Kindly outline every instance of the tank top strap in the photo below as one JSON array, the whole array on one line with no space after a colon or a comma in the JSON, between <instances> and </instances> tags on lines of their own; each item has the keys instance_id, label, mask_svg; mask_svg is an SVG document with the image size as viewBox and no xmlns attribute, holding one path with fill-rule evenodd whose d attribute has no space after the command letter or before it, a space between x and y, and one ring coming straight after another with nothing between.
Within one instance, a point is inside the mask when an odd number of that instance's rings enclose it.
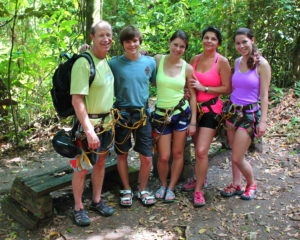
<instances>
[{"instance_id":1,"label":"tank top strap","mask_svg":"<svg viewBox=\"0 0 300 240\"><path fill-rule=\"evenodd\" d=\"M163 70L165 58L167 56L163 55L162 56L160 60L159 67L160 68Z\"/></svg>"},{"instance_id":2,"label":"tank top strap","mask_svg":"<svg viewBox=\"0 0 300 240\"><path fill-rule=\"evenodd\" d=\"M239 57L236 62L235 67L235 71L239 71L239 67L242 57Z\"/></svg>"},{"instance_id":3,"label":"tank top strap","mask_svg":"<svg viewBox=\"0 0 300 240\"><path fill-rule=\"evenodd\" d=\"M195 70L197 66L202 55L202 53L200 54L199 55L196 60L194 64L193 63L193 67Z\"/></svg>"},{"instance_id":4,"label":"tank top strap","mask_svg":"<svg viewBox=\"0 0 300 240\"><path fill-rule=\"evenodd\" d=\"M216 70L218 63L220 54L218 53L216 53L212 68L215 68Z\"/></svg>"},{"instance_id":5,"label":"tank top strap","mask_svg":"<svg viewBox=\"0 0 300 240\"><path fill-rule=\"evenodd\" d=\"M187 62L184 60L183 61L181 72L181 75L185 75Z\"/></svg>"}]
</instances>

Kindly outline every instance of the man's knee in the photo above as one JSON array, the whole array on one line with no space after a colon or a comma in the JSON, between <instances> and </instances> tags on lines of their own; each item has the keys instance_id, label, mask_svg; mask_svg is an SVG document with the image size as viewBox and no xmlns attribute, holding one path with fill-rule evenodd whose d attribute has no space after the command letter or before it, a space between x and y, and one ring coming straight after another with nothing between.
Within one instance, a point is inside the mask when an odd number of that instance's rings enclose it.
<instances>
[{"instance_id":1,"label":"man's knee","mask_svg":"<svg viewBox=\"0 0 300 240\"><path fill-rule=\"evenodd\" d=\"M152 165L152 155L151 157L143 156L145 155L140 155L141 165L151 167Z\"/></svg>"}]
</instances>

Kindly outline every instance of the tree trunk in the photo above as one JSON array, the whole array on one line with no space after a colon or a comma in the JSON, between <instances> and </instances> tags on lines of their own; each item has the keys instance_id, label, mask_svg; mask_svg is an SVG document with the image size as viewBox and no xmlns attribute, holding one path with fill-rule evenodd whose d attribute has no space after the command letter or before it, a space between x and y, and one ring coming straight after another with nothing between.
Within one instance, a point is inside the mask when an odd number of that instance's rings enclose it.
<instances>
[{"instance_id":1,"label":"tree trunk","mask_svg":"<svg viewBox=\"0 0 300 240\"><path fill-rule=\"evenodd\" d=\"M93 0L86 0L85 13L86 20L85 31L85 42L89 44L90 44L91 40L90 39L90 32L91 26L94 20L93 21L94 5L95 1Z\"/></svg>"},{"instance_id":2,"label":"tree trunk","mask_svg":"<svg viewBox=\"0 0 300 240\"><path fill-rule=\"evenodd\" d=\"M300 37L298 34L298 37L296 41L294 55L292 59L293 69L293 77L294 83L297 83L295 82L300 81L300 46Z\"/></svg>"}]
</instances>

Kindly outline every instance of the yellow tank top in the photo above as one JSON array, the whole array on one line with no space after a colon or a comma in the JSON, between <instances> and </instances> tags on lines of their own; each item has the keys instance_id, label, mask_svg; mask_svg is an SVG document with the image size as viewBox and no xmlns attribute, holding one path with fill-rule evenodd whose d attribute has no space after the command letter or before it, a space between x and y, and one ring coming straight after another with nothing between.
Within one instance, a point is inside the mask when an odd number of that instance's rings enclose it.
<instances>
[{"instance_id":1,"label":"yellow tank top","mask_svg":"<svg viewBox=\"0 0 300 240\"><path fill-rule=\"evenodd\" d=\"M156 78L157 92L157 107L159 108L170 109L175 107L180 101L183 98L184 94L184 87L186 83L186 63L184 60L180 74L178 76L174 77L167 76L164 72L164 65L165 57L167 56L162 56L158 69ZM188 102L186 101L185 105L183 107L184 110L188 106ZM179 113L180 111L181 110L176 110L175 114ZM161 112L157 112L158 114Z\"/></svg>"}]
</instances>

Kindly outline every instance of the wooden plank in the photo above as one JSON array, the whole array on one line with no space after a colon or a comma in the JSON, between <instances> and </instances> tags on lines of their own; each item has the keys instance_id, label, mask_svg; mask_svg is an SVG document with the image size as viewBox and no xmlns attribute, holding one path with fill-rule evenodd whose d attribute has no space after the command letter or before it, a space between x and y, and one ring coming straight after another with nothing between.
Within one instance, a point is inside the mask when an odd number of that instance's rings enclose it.
<instances>
[{"instance_id":1,"label":"wooden plank","mask_svg":"<svg viewBox=\"0 0 300 240\"><path fill-rule=\"evenodd\" d=\"M19 178L17 182L19 185L22 181L25 189L30 196L37 197L44 195L67 186L71 184L72 176L73 172L69 164L64 166L53 170L38 174L28 177L29 176ZM116 165L116 159L115 155L110 154L107 158L105 167L109 172L109 169ZM66 175L58 176L58 173L63 173L64 171ZM88 175L90 175L92 171L89 171Z\"/></svg>"},{"instance_id":2,"label":"wooden plank","mask_svg":"<svg viewBox=\"0 0 300 240\"><path fill-rule=\"evenodd\" d=\"M21 178L16 178L12 186L10 193L11 197L15 200L21 205L27 209L34 215L39 218L51 217L52 215L52 199L50 195L48 194L38 197L36 195L32 190L32 189L28 187L23 183Z\"/></svg>"},{"instance_id":3,"label":"wooden plank","mask_svg":"<svg viewBox=\"0 0 300 240\"><path fill-rule=\"evenodd\" d=\"M48 223L52 218L48 218L42 219L38 218L31 213L20 205L15 200L8 196L4 198L1 202L1 207L3 212L10 216L28 229L35 229Z\"/></svg>"}]
</instances>

